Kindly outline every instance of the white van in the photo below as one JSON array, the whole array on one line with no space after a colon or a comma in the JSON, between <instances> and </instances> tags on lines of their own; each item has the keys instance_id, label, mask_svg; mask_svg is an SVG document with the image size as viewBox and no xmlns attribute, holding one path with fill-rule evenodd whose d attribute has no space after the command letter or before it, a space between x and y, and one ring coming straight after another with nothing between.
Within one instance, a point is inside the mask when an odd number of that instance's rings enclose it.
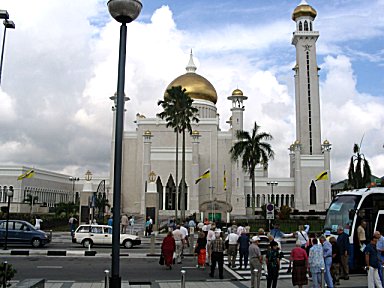
<instances>
[{"instance_id":1,"label":"white van","mask_svg":"<svg viewBox=\"0 0 384 288\"><path fill-rule=\"evenodd\" d=\"M376 218L374 229L374 231L378 231L382 234L384 234L384 210L379 210L377 215Z\"/></svg>"}]
</instances>

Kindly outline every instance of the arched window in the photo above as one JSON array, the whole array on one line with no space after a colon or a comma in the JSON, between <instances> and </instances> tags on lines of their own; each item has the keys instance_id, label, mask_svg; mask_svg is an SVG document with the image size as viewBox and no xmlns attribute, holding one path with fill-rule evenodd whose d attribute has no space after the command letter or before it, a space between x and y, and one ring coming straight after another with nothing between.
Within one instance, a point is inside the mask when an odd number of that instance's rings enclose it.
<instances>
[{"instance_id":1,"label":"arched window","mask_svg":"<svg viewBox=\"0 0 384 288\"><path fill-rule=\"evenodd\" d=\"M285 195L281 194L281 206L284 206L284 196Z\"/></svg>"},{"instance_id":2,"label":"arched window","mask_svg":"<svg viewBox=\"0 0 384 288\"><path fill-rule=\"evenodd\" d=\"M256 200L256 207L260 208L260 195L257 195Z\"/></svg>"},{"instance_id":3,"label":"arched window","mask_svg":"<svg viewBox=\"0 0 384 288\"><path fill-rule=\"evenodd\" d=\"M291 195L291 197L290 201L291 199L290 203L290 207L294 207L295 206L294 203L294 195Z\"/></svg>"},{"instance_id":4,"label":"arched window","mask_svg":"<svg viewBox=\"0 0 384 288\"><path fill-rule=\"evenodd\" d=\"M279 195L276 195L276 207L279 207Z\"/></svg>"},{"instance_id":5,"label":"arched window","mask_svg":"<svg viewBox=\"0 0 384 288\"><path fill-rule=\"evenodd\" d=\"M159 196L159 210L163 210L163 185L160 177L159 175L156 181L156 184L157 192Z\"/></svg>"},{"instance_id":6,"label":"arched window","mask_svg":"<svg viewBox=\"0 0 384 288\"><path fill-rule=\"evenodd\" d=\"M251 207L251 198L250 194L247 194L246 199L246 207Z\"/></svg>"},{"instance_id":7,"label":"arched window","mask_svg":"<svg viewBox=\"0 0 384 288\"><path fill-rule=\"evenodd\" d=\"M316 186L313 180L312 181L310 187L310 204L312 205L317 203L316 194Z\"/></svg>"},{"instance_id":8,"label":"arched window","mask_svg":"<svg viewBox=\"0 0 384 288\"><path fill-rule=\"evenodd\" d=\"M275 203L275 195L271 195L271 203Z\"/></svg>"},{"instance_id":9,"label":"arched window","mask_svg":"<svg viewBox=\"0 0 384 288\"><path fill-rule=\"evenodd\" d=\"M308 23L306 20L304 23L304 31L308 31L309 30L308 27Z\"/></svg>"},{"instance_id":10,"label":"arched window","mask_svg":"<svg viewBox=\"0 0 384 288\"><path fill-rule=\"evenodd\" d=\"M286 195L285 199L286 197L286 204L285 202L286 206L289 206L289 195Z\"/></svg>"},{"instance_id":11,"label":"arched window","mask_svg":"<svg viewBox=\"0 0 384 288\"><path fill-rule=\"evenodd\" d=\"M262 195L262 206L266 205L265 204L265 195Z\"/></svg>"},{"instance_id":12,"label":"arched window","mask_svg":"<svg viewBox=\"0 0 384 288\"><path fill-rule=\"evenodd\" d=\"M299 31L302 31L303 30L303 26L301 20L299 23Z\"/></svg>"},{"instance_id":13,"label":"arched window","mask_svg":"<svg viewBox=\"0 0 384 288\"><path fill-rule=\"evenodd\" d=\"M313 30L312 23L311 21L310 23L310 31L312 31Z\"/></svg>"}]
</instances>

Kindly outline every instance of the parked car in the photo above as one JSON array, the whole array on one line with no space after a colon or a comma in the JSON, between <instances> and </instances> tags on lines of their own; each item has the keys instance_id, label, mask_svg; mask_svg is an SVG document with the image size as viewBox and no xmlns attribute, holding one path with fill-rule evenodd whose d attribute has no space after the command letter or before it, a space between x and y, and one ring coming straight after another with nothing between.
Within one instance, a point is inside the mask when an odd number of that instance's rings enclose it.
<instances>
[{"instance_id":1,"label":"parked car","mask_svg":"<svg viewBox=\"0 0 384 288\"><path fill-rule=\"evenodd\" d=\"M51 242L50 236L43 231L35 229L33 225L26 221L20 220L8 220L8 231L7 244L29 244L35 248L43 246ZM5 242L6 226L7 220L0 220L0 242L3 246Z\"/></svg>"},{"instance_id":2,"label":"parked car","mask_svg":"<svg viewBox=\"0 0 384 288\"><path fill-rule=\"evenodd\" d=\"M112 227L107 225L95 225L85 224L79 226L75 231L74 238L76 243L83 245L83 247L91 247L96 244L97 245L112 245ZM131 248L141 244L141 240L139 236L128 234L120 234L120 244L126 248Z\"/></svg>"}]
</instances>

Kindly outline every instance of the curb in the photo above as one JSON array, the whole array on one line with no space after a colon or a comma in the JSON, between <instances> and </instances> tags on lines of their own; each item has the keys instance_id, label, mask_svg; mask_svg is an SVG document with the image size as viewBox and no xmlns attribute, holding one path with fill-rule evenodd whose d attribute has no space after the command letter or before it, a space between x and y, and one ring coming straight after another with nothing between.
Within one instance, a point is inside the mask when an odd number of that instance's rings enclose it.
<instances>
[{"instance_id":1,"label":"curb","mask_svg":"<svg viewBox=\"0 0 384 288\"><path fill-rule=\"evenodd\" d=\"M80 251L52 250L41 251L37 250L9 250L9 253L0 253L0 255L24 256L96 256L97 252L98 251L90 250L84 251Z\"/></svg>"}]
</instances>

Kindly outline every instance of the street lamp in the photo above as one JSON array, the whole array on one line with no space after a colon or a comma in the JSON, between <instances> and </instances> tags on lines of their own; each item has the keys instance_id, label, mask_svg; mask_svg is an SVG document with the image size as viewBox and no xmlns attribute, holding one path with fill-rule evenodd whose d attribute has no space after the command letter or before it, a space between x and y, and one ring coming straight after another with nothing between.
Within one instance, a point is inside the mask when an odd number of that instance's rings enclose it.
<instances>
[{"instance_id":1,"label":"street lamp","mask_svg":"<svg viewBox=\"0 0 384 288\"><path fill-rule=\"evenodd\" d=\"M1 84L2 69L3 63L3 59L5 46L6 32L7 28L14 29L15 29L15 24L13 21L9 20L9 15L7 11L5 10L0 10L0 19L4 19L3 23L4 25L4 32L3 39L1 56L0 65L0 86Z\"/></svg>"},{"instance_id":2,"label":"street lamp","mask_svg":"<svg viewBox=\"0 0 384 288\"><path fill-rule=\"evenodd\" d=\"M8 207L7 211L6 226L5 239L4 250L7 250L8 234L8 228L10 212L10 203L12 196L13 198L14 191L13 186L9 186L9 190L7 186L3 186L3 192L7 195L8 199Z\"/></svg>"},{"instance_id":3,"label":"street lamp","mask_svg":"<svg viewBox=\"0 0 384 288\"><path fill-rule=\"evenodd\" d=\"M71 180L72 184L72 194L74 201L75 202L76 202L75 191L75 182L79 181L80 179L78 177L74 177L70 176L69 179L70 182Z\"/></svg>"},{"instance_id":4,"label":"street lamp","mask_svg":"<svg viewBox=\"0 0 384 288\"><path fill-rule=\"evenodd\" d=\"M274 202L273 187L278 185L278 182L274 181L268 181L267 184L269 186L271 186L271 202Z\"/></svg>"},{"instance_id":5,"label":"street lamp","mask_svg":"<svg viewBox=\"0 0 384 288\"><path fill-rule=\"evenodd\" d=\"M120 238L120 213L121 191L122 145L122 140L124 125L124 96L125 74L126 52L127 24L135 20L140 14L142 7L142 3L138 0L109 0L107 4L109 12L114 19L121 23L120 30L119 58L118 67L117 96L116 112L115 135L114 166L113 193L113 207L112 252L112 263L110 281L110 287L115 288L121 288L121 280L119 268Z\"/></svg>"}]
</instances>

